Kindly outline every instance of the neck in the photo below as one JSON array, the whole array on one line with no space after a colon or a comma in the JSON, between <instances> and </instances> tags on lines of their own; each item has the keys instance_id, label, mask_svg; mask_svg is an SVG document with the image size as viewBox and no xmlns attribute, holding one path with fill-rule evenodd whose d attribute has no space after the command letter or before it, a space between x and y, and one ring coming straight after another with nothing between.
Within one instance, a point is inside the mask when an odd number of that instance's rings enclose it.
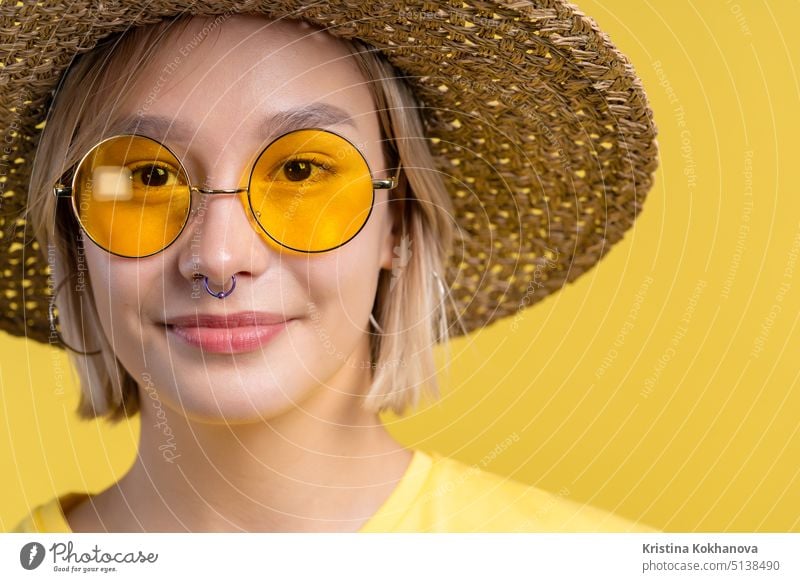
<instances>
[{"instance_id":1,"label":"neck","mask_svg":"<svg viewBox=\"0 0 800 582\"><path fill-rule=\"evenodd\" d=\"M350 377L334 379L306 401L276 417L254 423L233 425L198 422L166 409L161 414L143 398L139 454L132 468L109 493L119 511L107 512L123 522L110 524L109 531L356 531L372 516L395 488L410 462L411 452L397 443L384 428L377 414L361 409L361 388L346 390L343 383L354 380Z\"/></svg>"}]
</instances>

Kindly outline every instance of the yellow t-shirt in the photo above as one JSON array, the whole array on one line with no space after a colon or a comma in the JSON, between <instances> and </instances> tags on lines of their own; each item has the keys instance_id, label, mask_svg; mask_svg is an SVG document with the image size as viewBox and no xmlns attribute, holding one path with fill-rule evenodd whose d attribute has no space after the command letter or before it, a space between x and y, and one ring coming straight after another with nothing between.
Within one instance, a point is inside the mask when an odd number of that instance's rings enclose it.
<instances>
[{"instance_id":1,"label":"yellow t-shirt","mask_svg":"<svg viewBox=\"0 0 800 582\"><path fill-rule=\"evenodd\" d=\"M433 452L414 451L410 465L394 490L374 515L360 528L359 532L654 532L658 531L642 524L635 523L607 512L483 470ZM72 533L64 513L91 495L86 493L69 493L37 507L12 531L23 532Z\"/></svg>"}]
</instances>

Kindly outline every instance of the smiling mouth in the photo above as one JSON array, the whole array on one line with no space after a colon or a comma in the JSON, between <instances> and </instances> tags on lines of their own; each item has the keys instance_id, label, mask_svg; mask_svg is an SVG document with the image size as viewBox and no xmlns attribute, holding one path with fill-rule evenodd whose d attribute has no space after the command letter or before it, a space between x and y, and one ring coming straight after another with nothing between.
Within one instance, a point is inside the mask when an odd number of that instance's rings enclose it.
<instances>
[{"instance_id":1,"label":"smiling mouth","mask_svg":"<svg viewBox=\"0 0 800 582\"><path fill-rule=\"evenodd\" d=\"M278 316L267 314L251 314L247 313L221 316L196 315L172 319L164 324L168 332L185 344L196 348L205 353L232 354L250 352L261 349L279 335L295 318L284 319Z\"/></svg>"}]
</instances>

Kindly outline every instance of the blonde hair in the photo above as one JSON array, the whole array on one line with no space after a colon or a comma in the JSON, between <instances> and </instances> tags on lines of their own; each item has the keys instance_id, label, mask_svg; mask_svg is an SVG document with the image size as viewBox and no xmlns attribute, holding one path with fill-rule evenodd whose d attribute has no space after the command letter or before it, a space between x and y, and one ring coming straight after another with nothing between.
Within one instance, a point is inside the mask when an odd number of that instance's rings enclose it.
<instances>
[{"instance_id":1,"label":"blonde hair","mask_svg":"<svg viewBox=\"0 0 800 582\"><path fill-rule=\"evenodd\" d=\"M386 159L402 163L401 186L390 191L390 201L400 226L392 271L381 270L372 314L382 331L370 334L372 384L362 403L365 408L376 412L390 410L398 415L417 405L423 392L436 399L439 395L433 352L434 344L448 342L447 289L443 284L446 261L457 233L452 224L452 202L428 148L418 103L402 75L373 47L357 40L340 39L350 50L372 92L382 128ZM116 113L113 105L128 92L163 35L187 25L190 17L181 17L130 30L108 39L73 62L60 87L48 117L34 163L29 193L28 218L42 249L47 249L56 282L58 317L65 343L82 351L100 350L95 356L69 352L82 387L78 413L83 419L104 416L116 422L139 411L138 383L123 367L105 336L88 279L77 285L66 285L76 275L86 278L78 223L65 207L56 216L52 187L101 137Z\"/></svg>"}]
</instances>

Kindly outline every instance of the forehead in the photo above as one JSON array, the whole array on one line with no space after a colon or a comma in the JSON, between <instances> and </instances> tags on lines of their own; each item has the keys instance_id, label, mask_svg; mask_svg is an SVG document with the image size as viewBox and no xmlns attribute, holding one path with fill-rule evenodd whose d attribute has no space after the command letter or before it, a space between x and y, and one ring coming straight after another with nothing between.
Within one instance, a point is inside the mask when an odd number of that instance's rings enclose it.
<instances>
[{"instance_id":1,"label":"forehead","mask_svg":"<svg viewBox=\"0 0 800 582\"><path fill-rule=\"evenodd\" d=\"M116 130L129 129L131 122L138 123L151 137L179 142L202 140L212 135L216 141L235 138L262 143L299 126L329 127L355 140L378 128L373 99L365 78L343 41L320 29L299 21L274 21L255 15L236 15L216 18L196 17L169 31L158 43L147 62L136 70L133 88L118 111Z\"/></svg>"}]
</instances>

